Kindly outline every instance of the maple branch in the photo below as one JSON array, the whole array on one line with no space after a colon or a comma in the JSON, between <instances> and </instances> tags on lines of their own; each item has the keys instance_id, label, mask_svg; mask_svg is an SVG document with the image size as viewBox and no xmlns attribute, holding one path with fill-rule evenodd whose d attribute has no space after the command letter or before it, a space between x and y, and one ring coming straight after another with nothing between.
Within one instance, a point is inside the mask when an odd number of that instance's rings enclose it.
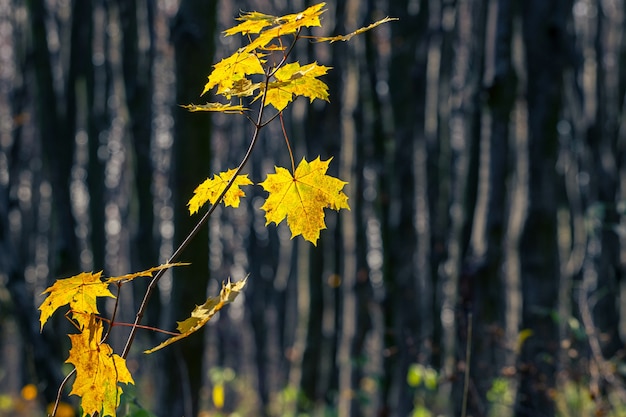
<instances>
[{"instance_id":1,"label":"maple branch","mask_svg":"<svg viewBox=\"0 0 626 417\"><path fill-rule=\"evenodd\" d=\"M265 82L265 91L262 96L259 113L255 125L255 129L249 146L241 162L237 168L234 174L214 203L198 222L168 260L168 264L176 262L195 236L206 223L235 181L237 177L247 163L251 155L253 149L258 140L259 134L262 127L262 121L266 99L267 86L269 83L269 76L267 76ZM162 277L166 269L162 269L157 272L150 282L147 288L133 324L121 356L125 360L129 353L138 329L147 308L148 303L161 277Z\"/></svg>"}]
</instances>

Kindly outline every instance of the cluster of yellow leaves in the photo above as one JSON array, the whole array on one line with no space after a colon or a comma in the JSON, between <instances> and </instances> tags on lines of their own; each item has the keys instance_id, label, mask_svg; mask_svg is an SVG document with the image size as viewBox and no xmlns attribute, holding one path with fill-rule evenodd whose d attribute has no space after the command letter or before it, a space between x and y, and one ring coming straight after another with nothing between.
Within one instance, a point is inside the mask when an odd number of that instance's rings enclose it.
<instances>
[{"instance_id":1,"label":"cluster of yellow leaves","mask_svg":"<svg viewBox=\"0 0 626 417\"><path fill-rule=\"evenodd\" d=\"M190 104L185 107L192 111L206 111L232 113L241 113L247 109L241 104L241 97L254 96L254 102L264 97L264 106L272 105L280 113L295 97L302 96L308 97L312 101L316 99L329 101L328 86L318 78L326 73L331 68L313 63L301 66L296 62L276 68L268 65L268 55L284 52L287 48L283 43L283 37L297 37L302 29L321 26L320 16L326 11L324 2L312 6L299 13L276 16L255 12L244 12L237 18L241 23L225 31L225 36L240 35L249 38L249 43L228 57L215 64L201 95L205 94L216 87L215 93L230 101L234 97L240 101L236 104L228 103L212 102L201 105ZM303 36L318 42L348 41L354 36L369 30L379 25L396 19L386 17L366 27L361 28L349 34L330 37Z\"/></svg>"},{"instance_id":2,"label":"cluster of yellow leaves","mask_svg":"<svg viewBox=\"0 0 626 417\"><path fill-rule=\"evenodd\" d=\"M324 209L328 208L338 211L342 209L349 209L348 197L342 190L347 183L326 174L331 158L323 162L319 157L309 163L303 158L293 174L287 169L276 166L274 174L269 174L265 180L259 184L269 193L268 197L261 208L265 211L266 225L272 222L278 224L285 218L292 233L292 238L299 235L316 245L320 235L320 231L326 228ZM213 179L208 179L195 189L195 193L188 204L191 215L208 201L215 205L218 198L233 177L236 170L232 169L215 175ZM231 187L223 197L224 205L237 207L245 194L239 186L243 185L252 184L246 175L240 175L235 178Z\"/></svg>"},{"instance_id":3,"label":"cluster of yellow leaves","mask_svg":"<svg viewBox=\"0 0 626 417\"><path fill-rule=\"evenodd\" d=\"M228 100L255 95L254 100L258 100L266 94L265 105L272 105L279 111L283 110L294 95L306 95L312 100L316 98L328 100L327 86L315 77L326 73L327 68L313 63L301 71L294 68L285 70L281 68L274 72L265 66L268 53L285 50L281 40L283 36L294 35L304 27L321 26L320 19L325 2L310 7L300 13L287 15L279 17L256 12L242 13L238 19L241 23L225 31L226 36L241 34L250 38L250 43L215 64L201 95L215 88L217 94ZM208 103L204 105L189 105L188 108L193 111L207 111L238 112L245 110L241 104L219 103ZM270 74L275 79L270 82ZM250 78L257 75L257 79Z\"/></svg>"},{"instance_id":4,"label":"cluster of yellow leaves","mask_svg":"<svg viewBox=\"0 0 626 417\"><path fill-rule=\"evenodd\" d=\"M72 277L58 280L41 294L49 294L39 308L41 330L49 319L59 308L69 305L67 316L81 333L69 335L72 345L66 362L74 365L76 374L71 393L82 397L81 405L85 414L92 415L96 412L103 416L115 416L115 411L119 403L122 390L119 384L135 384L124 359L113 353L113 349L103 340L103 322L98 316L97 301L98 297L115 297L109 289L110 284L127 282L140 277L151 277L155 271L185 264L176 263L163 265L139 272L106 279L101 278L102 272L92 273L84 272Z\"/></svg>"},{"instance_id":5,"label":"cluster of yellow leaves","mask_svg":"<svg viewBox=\"0 0 626 417\"><path fill-rule=\"evenodd\" d=\"M69 305L69 311L66 315L80 332L76 334L70 334L71 348L66 362L75 366L76 376L70 394L81 396L81 406L85 415L115 416L122 392L121 384L135 384L127 367L125 359L114 353L113 349L105 341L103 320L98 316L97 301L99 297L116 297L108 288L113 284L122 284L140 277L151 277L157 271L187 264L181 263L172 263L154 267L144 271L103 279L102 272L92 273L85 272L68 278L58 280L41 294L49 294L39 307L41 330L49 319L59 308ZM151 353L187 336L201 328L225 305L233 301L246 285L246 279L235 283L229 282L223 285L219 297L208 299L202 306L198 306L192 313L191 317L179 323L178 328L181 334L171 338L145 353Z\"/></svg>"},{"instance_id":6,"label":"cluster of yellow leaves","mask_svg":"<svg viewBox=\"0 0 626 417\"><path fill-rule=\"evenodd\" d=\"M348 34L331 37L300 36L302 28L320 26L325 3L318 3L299 13L276 16L255 12L242 13L237 19L240 23L225 31L225 36L242 35L248 39L248 44L215 64L201 95L213 90L229 102L210 102L199 105L193 104L182 106L190 111L204 111L240 114L248 110L241 101L247 96L251 103L260 101L263 107L271 105L280 113L297 97L303 96L312 101L316 99L329 100L328 86L318 78L327 73L330 68L313 62L302 66L299 62L286 63L292 44L299 38L313 39L319 42L348 41L354 36L394 19L388 17ZM104 279L101 273L82 273L72 277L58 280L43 292L47 297L40 306L40 329L60 307L70 305L66 316L80 332L69 335L72 345L66 362L74 365L76 374L71 393L80 396L82 409L86 415L115 416L122 392L121 384L135 384L123 358L116 354L106 342L104 319L100 318L97 303L99 297L116 298L109 288L111 284L120 285L140 277L150 277L157 271L184 264L173 263L130 274ZM322 162L319 157L310 163L303 158L293 173L279 166L260 184L269 195L261 208L265 211L266 225L272 222L278 224L286 219L293 236L302 235L304 239L316 244L321 230L326 228L324 209L349 209L348 198L342 191L347 183L326 174L331 159ZM253 184L246 175L236 175L236 168L212 176L197 187L188 205L191 215L207 203L215 204L222 202L227 206L238 207L245 194L241 187ZM189 318L178 323L178 333L145 353L152 353L194 333L203 326L221 309L236 298L246 285L245 279L236 283L224 283L218 297L211 297L203 304L195 307ZM214 393L215 402L219 409L223 403L223 391L219 396ZM291 44L285 44L286 37L291 37Z\"/></svg>"}]
</instances>

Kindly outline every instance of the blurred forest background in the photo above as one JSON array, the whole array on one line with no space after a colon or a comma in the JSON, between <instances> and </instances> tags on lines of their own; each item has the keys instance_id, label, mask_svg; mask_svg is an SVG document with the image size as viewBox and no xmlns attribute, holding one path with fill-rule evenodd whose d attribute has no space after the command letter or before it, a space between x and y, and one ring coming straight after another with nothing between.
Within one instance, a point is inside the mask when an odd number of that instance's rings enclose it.
<instances>
[{"instance_id":1,"label":"blurred forest background","mask_svg":"<svg viewBox=\"0 0 626 417\"><path fill-rule=\"evenodd\" d=\"M298 100L284 113L296 160L333 157L330 174L346 180L351 211L329 212L317 248L291 235L284 225L265 227L260 189L250 190L240 209L220 209L181 258L193 265L167 273L143 323L170 330L209 295L216 295L223 280L250 277L244 294L212 320L205 331L148 357L140 352L164 339L160 334L142 330L129 358L140 405L160 416L581 416L626 416L625 362L626 288L623 281L626 198L626 2L615 0L329 0L322 26L311 32L324 36L347 33L389 15L400 18L342 44L298 43L293 58L334 67L324 79L330 86L331 103ZM237 166L251 138L252 127L242 116L188 113L177 105L204 102L199 96L213 64L242 45L243 38L221 36L242 9L278 15L295 12L313 4L303 0L117 0L0 0L0 416L43 416L67 371L70 326L61 315L39 333L40 293L57 278L103 269L106 276L125 274L163 263L200 217L190 217L185 206L196 185L214 173ZM276 165L290 166L279 123L266 128L246 171L256 183ZM146 283L123 287L120 321L132 322ZM129 329L115 327L112 343L120 350ZM223 387L226 401L221 411L214 395Z\"/></svg>"}]
</instances>

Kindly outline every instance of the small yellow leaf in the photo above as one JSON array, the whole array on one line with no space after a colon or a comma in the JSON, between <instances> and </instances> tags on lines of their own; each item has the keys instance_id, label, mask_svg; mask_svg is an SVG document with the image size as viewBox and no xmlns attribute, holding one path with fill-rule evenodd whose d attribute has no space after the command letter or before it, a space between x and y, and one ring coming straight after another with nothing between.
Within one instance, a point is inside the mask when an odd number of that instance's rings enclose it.
<instances>
[{"instance_id":1,"label":"small yellow leaf","mask_svg":"<svg viewBox=\"0 0 626 417\"><path fill-rule=\"evenodd\" d=\"M297 62L293 62L282 67L274 74L275 81L268 84L266 95L266 105L270 104L280 112L292 101L294 96L305 96L309 98L311 103L315 98L329 101L328 87L325 83L317 78L318 77L327 73L330 68L316 63L313 63L302 66ZM257 99L261 96L262 92L258 94Z\"/></svg>"},{"instance_id":2,"label":"small yellow leaf","mask_svg":"<svg viewBox=\"0 0 626 417\"><path fill-rule=\"evenodd\" d=\"M243 22L225 31L224 30L225 36L230 36L239 33L243 35L253 34L257 34L266 27L274 24L278 19L277 17L257 12L244 12L236 19Z\"/></svg>"},{"instance_id":3,"label":"small yellow leaf","mask_svg":"<svg viewBox=\"0 0 626 417\"><path fill-rule=\"evenodd\" d=\"M170 264L165 264L142 271L129 274L122 275L120 276L107 278L105 281L109 283L112 283L126 281L130 281L136 278L143 277L152 277L154 272L156 272L160 270L167 269L177 266L186 266L190 263L168 263Z\"/></svg>"},{"instance_id":4,"label":"small yellow leaf","mask_svg":"<svg viewBox=\"0 0 626 417\"><path fill-rule=\"evenodd\" d=\"M188 336L201 328L220 310L227 304L233 302L246 285L247 278L235 283L228 282L222 284L222 288L218 297L209 297L205 303L196 307L192 312L190 317L183 321L179 322L177 328L180 334L172 337L155 347L143 352L149 354L161 349L171 344Z\"/></svg>"},{"instance_id":5,"label":"small yellow leaf","mask_svg":"<svg viewBox=\"0 0 626 417\"><path fill-rule=\"evenodd\" d=\"M254 74L264 74L264 70L259 55L241 48L229 57L222 59L219 63L215 64L201 95L203 95L214 87L218 85L217 94L223 94L233 87L234 83L242 79L247 75Z\"/></svg>"},{"instance_id":6,"label":"small yellow leaf","mask_svg":"<svg viewBox=\"0 0 626 417\"><path fill-rule=\"evenodd\" d=\"M350 33L346 35L340 35L332 37L313 37L318 42L324 42L328 41L331 43L339 41L349 41L353 37L357 35L361 34L387 22L399 20L398 18L385 17L384 18L369 25L370 26L360 28L355 31Z\"/></svg>"},{"instance_id":7,"label":"small yellow leaf","mask_svg":"<svg viewBox=\"0 0 626 417\"><path fill-rule=\"evenodd\" d=\"M261 208L266 212L266 225L272 222L279 224L285 217L292 234L292 238L299 235L316 245L321 230L326 228L324 220L324 208L330 208L338 211L343 208L349 210L348 197L341 191L347 183L326 174L331 159L322 162L319 157L310 163L302 159L293 176L286 168L276 167L276 173L268 175L265 181L260 184L269 194L268 198Z\"/></svg>"},{"instance_id":8,"label":"small yellow leaf","mask_svg":"<svg viewBox=\"0 0 626 417\"><path fill-rule=\"evenodd\" d=\"M516 349L517 352L520 352L524 343L526 342L526 340L533 336L533 330L531 329L526 328L519 331Z\"/></svg>"},{"instance_id":9,"label":"small yellow leaf","mask_svg":"<svg viewBox=\"0 0 626 417\"><path fill-rule=\"evenodd\" d=\"M258 36L250 42L251 43L242 49L247 52L251 52L259 49L263 49L274 40L283 36L296 34L301 28L308 27L317 27L321 26L320 17L325 11L324 7L326 3L319 3L308 8L301 12L278 17L259 14L254 16L259 18L252 23L239 25L227 34L241 33L244 34L258 33ZM254 27L254 32L248 29ZM263 28L259 29L262 23Z\"/></svg>"},{"instance_id":10,"label":"small yellow leaf","mask_svg":"<svg viewBox=\"0 0 626 417\"><path fill-rule=\"evenodd\" d=\"M97 412L103 417L116 415L116 411L123 390L118 384L134 384L134 381L126 365L126 361L118 355L113 353L113 349L106 343L100 343L103 331L102 323L98 320L93 320L91 326L86 326L80 334L69 335L72 346L66 363L72 363L76 369L76 378L73 384L70 394L80 396L82 409L85 415L93 415Z\"/></svg>"},{"instance_id":11,"label":"small yellow leaf","mask_svg":"<svg viewBox=\"0 0 626 417\"><path fill-rule=\"evenodd\" d=\"M326 3L322 2L309 7L303 11L298 13L290 14L280 17L279 20L284 23L277 28L278 34L289 34L294 33L299 29L305 27L317 27L321 26L320 17L325 11L324 7Z\"/></svg>"},{"instance_id":12,"label":"small yellow leaf","mask_svg":"<svg viewBox=\"0 0 626 417\"><path fill-rule=\"evenodd\" d=\"M85 318L92 314L99 314L96 303L97 297L108 297L115 298L108 288L109 284L101 280L102 271L95 273L89 273L85 272L69 278L59 279L51 286L46 289L42 294L49 294L39 307L41 312L40 319L41 330L47 321L57 309L65 305L69 304L70 310L77 314L72 315L82 327L85 323Z\"/></svg>"},{"instance_id":13,"label":"small yellow leaf","mask_svg":"<svg viewBox=\"0 0 626 417\"><path fill-rule=\"evenodd\" d=\"M192 112L203 111L215 112L219 112L227 114L239 114L246 110L248 110L242 105L236 105L226 104L214 102L210 102L203 105L190 104L180 106Z\"/></svg>"},{"instance_id":14,"label":"small yellow leaf","mask_svg":"<svg viewBox=\"0 0 626 417\"><path fill-rule=\"evenodd\" d=\"M220 410L224 407L225 397L224 388L224 384L222 382L215 384L213 387L212 393L213 403L216 408Z\"/></svg>"},{"instance_id":15,"label":"small yellow leaf","mask_svg":"<svg viewBox=\"0 0 626 417\"><path fill-rule=\"evenodd\" d=\"M218 198L232 178L237 169L231 169L225 172L222 172L216 175L211 179L207 179L194 190L194 195L188 203L190 214L194 214L208 201L212 204L216 203ZM247 175L237 175L233 184L224 196L223 201L226 206L238 207L240 202L240 198L246 195L239 187L245 185L250 185L252 184Z\"/></svg>"}]
</instances>

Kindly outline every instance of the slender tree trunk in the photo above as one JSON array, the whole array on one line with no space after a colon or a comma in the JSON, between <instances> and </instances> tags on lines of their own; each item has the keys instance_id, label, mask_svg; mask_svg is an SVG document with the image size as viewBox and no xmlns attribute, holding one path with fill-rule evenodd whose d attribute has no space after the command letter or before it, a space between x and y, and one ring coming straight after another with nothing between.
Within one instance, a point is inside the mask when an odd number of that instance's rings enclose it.
<instances>
[{"instance_id":1,"label":"slender tree trunk","mask_svg":"<svg viewBox=\"0 0 626 417\"><path fill-rule=\"evenodd\" d=\"M481 149L481 154L488 153L486 178L481 178L481 199L486 200L484 208L476 211L474 223L483 225L472 239L472 244L460 277L460 304L464 311L473 313L465 321L465 329L459 327L459 334L466 335L461 341L458 351L464 350L470 336L466 331L472 326L470 350L471 358L464 358L469 367L469 387L463 382L463 393L467 394L466 415L485 416L488 411L486 394L503 364L504 341L501 336L504 328L504 303L501 271L502 267L507 195L506 187L509 174L508 161L510 115L513 108L517 87L516 77L511 61L511 44L513 11L509 0L499 0L497 4L497 12L494 44L492 45L494 62L489 63L495 72L488 88L488 103L491 128L489 138L481 143L488 149ZM481 103L475 103L473 109L481 108Z\"/></svg>"},{"instance_id":2,"label":"slender tree trunk","mask_svg":"<svg viewBox=\"0 0 626 417\"><path fill-rule=\"evenodd\" d=\"M611 22L602 5L597 3L597 23L595 41L594 39L597 65L595 93L596 109L595 120L587 133L587 142L590 147L593 167L595 171L593 189L598 194L592 197L601 205L603 214L603 226L596 236L590 237L601 249L594 260L596 273L595 294L587 294L592 298L598 298L593 307L594 321L602 342L602 353L605 359L612 358L624 345L619 334L619 283L621 279L620 254L620 240L615 228L620 219L616 199L619 181L617 154L619 115L620 101L624 99L615 94L619 88L606 65L612 47L606 39L610 39Z\"/></svg>"},{"instance_id":3,"label":"slender tree trunk","mask_svg":"<svg viewBox=\"0 0 626 417\"><path fill-rule=\"evenodd\" d=\"M138 209L137 228L133 240L137 243L133 246L136 255L138 266L132 270L145 269L157 263L156 249L157 245L153 231L154 219L152 185L153 173L151 150L152 122L152 97L153 85L152 74L154 50L154 35L153 22L155 5L153 0L122 0L118 2L121 24L124 37L122 53L126 100L129 114L135 162L134 167Z\"/></svg>"},{"instance_id":4,"label":"slender tree trunk","mask_svg":"<svg viewBox=\"0 0 626 417\"><path fill-rule=\"evenodd\" d=\"M373 106L380 118L374 125L374 146L379 177L379 193L382 241L384 252L383 274L385 293L383 301L384 347L383 371L380 415L408 416L413 408L414 392L405 382L409 364L419 362L419 354L422 350L421 329L421 317L419 282L430 279L425 271L415 269L415 254L417 250L417 232L415 220L416 185L416 145L424 136L426 69L430 12L429 1L420 1L418 13L409 15L409 2L389 2L389 15L394 16L408 16L390 26L392 50L388 59L388 67L375 66L373 59L369 60L370 82L374 93ZM388 86L388 91L380 90L382 85ZM374 58L371 50L369 57Z\"/></svg>"},{"instance_id":5,"label":"slender tree trunk","mask_svg":"<svg viewBox=\"0 0 626 417\"><path fill-rule=\"evenodd\" d=\"M154 229L154 218L153 177L154 169L152 160L151 147L153 116L153 74L155 37L154 32L154 14L155 2L151 0L120 0L118 3L121 27L123 35L122 52L122 67L125 89L126 105L130 121L131 142L133 147L134 189L136 208L131 214L136 226L131 229L131 258L130 263L132 271L143 270L158 264L158 239ZM160 309L159 294L157 291L144 320L144 324L157 327ZM138 283L133 288L136 306L140 303L144 288Z\"/></svg>"},{"instance_id":6,"label":"slender tree trunk","mask_svg":"<svg viewBox=\"0 0 626 417\"><path fill-rule=\"evenodd\" d=\"M44 162L48 170L53 191L60 236L54 266L51 270L60 275L65 275L78 272L79 266L79 255L78 244L75 232L75 220L72 213L69 182L74 153L74 139L63 120L64 114L58 105L59 101L55 93L50 54L47 42L46 24L45 19L46 9L43 0L33 0L28 3L32 31L34 64L38 99L38 112L39 130L45 157Z\"/></svg>"},{"instance_id":7,"label":"slender tree trunk","mask_svg":"<svg viewBox=\"0 0 626 417\"><path fill-rule=\"evenodd\" d=\"M557 244L556 199L557 184L556 165L558 143L557 126L562 98L562 79L567 60L567 17L571 10L571 3L566 0L551 2L535 0L524 2L522 7L523 31L527 76L528 136L528 200L527 213L520 241L520 266L523 302L522 307L521 329L531 331L532 335L523 343L519 360L519 386L515 411L517 417L542 415L551 417L555 411L551 393L555 387L555 374L557 367L557 354L559 343L558 326L552 316L558 310L559 264Z\"/></svg>"},{"instance_id":8,"label":"slender tree trunk","mask_svg":"<svg viewBox=\"0 0 626 417\"><path fill-rule=\"evenodd\" d=\"M171 29L176 56L177 105L200 101L199 95L211 69L213 58L216 2L196 0L182 2ZM186 204L193 194L194 188L210 175L210 117L206 114L190 113L177 106L174 110L175 117L173 190L175 194L174 198L175 244L179 244L194 226L198 219L190 216ZM204 330L189 337L169 353L169 357L165 362L168 369L161 399L161 410L164 415L197 415L199 394L203 379ZM171 299L173 318L172 322L188 316L195 306L204 302L209 277L208 258L208 231L198 235L187 248L182 260L193 264L175 271Z\"/></svg>"}]
</instances>

